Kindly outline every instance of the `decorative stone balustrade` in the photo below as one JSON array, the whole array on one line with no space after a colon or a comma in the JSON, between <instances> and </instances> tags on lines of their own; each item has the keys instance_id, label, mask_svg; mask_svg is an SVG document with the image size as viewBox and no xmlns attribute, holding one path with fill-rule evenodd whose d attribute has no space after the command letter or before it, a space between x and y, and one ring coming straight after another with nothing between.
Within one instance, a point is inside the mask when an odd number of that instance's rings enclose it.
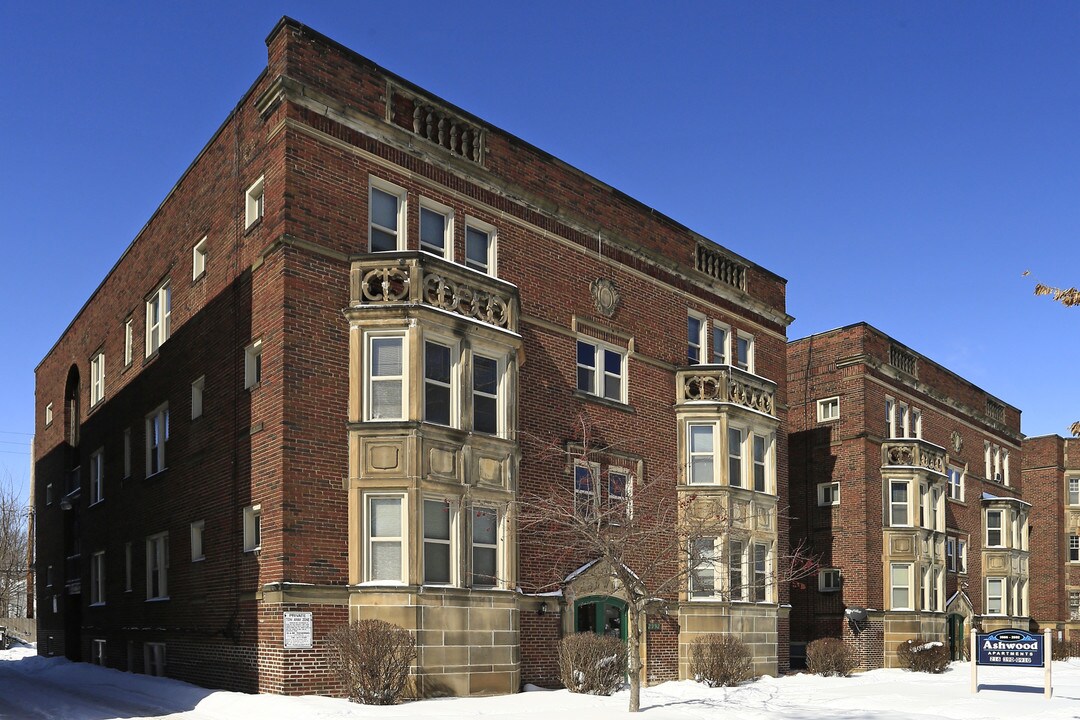
<instances>
[{"instance_id":1,"label":"decorative stone balustrade","mask_svg":"<svg viewBox=\"0 0 1080 720\"><path fill-rule=\"evenodd\" d=\"M690 402L709 402L734 404L752 409L776 417L775 398L776 383L731 366L723 365L697 365L678 369L676 373L677 404L684 404Z\"/></svg>"},{"instance_id":2,"label":"decorative stone balustrade","mask_svg":"<svg viewBox=\"0 0 1080 720\"><path fill-rule=\"evenodd\" d=\"M474 273L435 257L419 252L372 253L367 259L354 262L351 269L351 306L356 307L393 304L420 304L430 306L504 329L516 332L518 319L517 289L508 283Z\"/></svg>"},{"instance_id":3,"label":"decorative stone balustrade","mask_svg":"<svg viewBox=\"0 0 1080 720\"><path fill-rule=\"evenodd\" d=\"M907 466L925 468L939 474L946 474L946 456L943 448L921 440L906 440L900 441L883 443L882 449L883 457L882 467L895 466Z\"/></svg>"},{"instance_id":4,"label":"decorative stone balustrade","mask_svg":"<svg viewBox=\"0 0 1080 720\"><path fill-rule=\"evenodd\" d=\"M746 290L746 269L744 265L725 255L704 245L699 243L695 252L695 266L697 270L710 276L717 280L733 286L741 290Z\"/></svg>"}]
</instances>

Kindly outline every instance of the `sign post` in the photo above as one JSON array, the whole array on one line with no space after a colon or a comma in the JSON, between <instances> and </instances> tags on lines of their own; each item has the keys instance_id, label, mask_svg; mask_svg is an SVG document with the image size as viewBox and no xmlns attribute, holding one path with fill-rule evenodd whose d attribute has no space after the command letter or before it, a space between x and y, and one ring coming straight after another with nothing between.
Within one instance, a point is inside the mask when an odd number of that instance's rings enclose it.
<instances>
[{"instance_id":1,"label":"sign post","mask_svg":"<svg viewBox=\"0 0 1080 720\"><path fill-rule=\"evenodd\" d=\"M1050 698L1052 694L1051 672L1052 660L1052 639L1049 630L1044 630L1043 635L1015 629L1004 629L985 634L972 633L971 662L971 693L978 693L977 666L1016 667L1044 667L1044 696Z\"/></svg>"}]
</instances>

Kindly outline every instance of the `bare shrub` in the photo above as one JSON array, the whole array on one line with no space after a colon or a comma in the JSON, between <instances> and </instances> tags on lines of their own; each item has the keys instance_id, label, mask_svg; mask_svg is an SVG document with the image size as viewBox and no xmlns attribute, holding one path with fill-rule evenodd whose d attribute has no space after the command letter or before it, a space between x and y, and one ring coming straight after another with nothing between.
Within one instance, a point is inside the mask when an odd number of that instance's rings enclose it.
<instances>
[{"instance_id":1,"label":"bare shrub","mask_svg":"<svg viewBox=\"0 0 1080 720\"><path fill-rule=\"evenodd\" d=\"M1080 641L1076 640L1054 640L1052 648L1052 659L1056 661L1064 661L1076 657L1080 657Z\"/></svg>"},{"instance_id":2,"label":"bare shrub","mask_svg":"<svg viewBox=\"0 0 1080 720\"><path fill-rule=\"evenodd\" d=\"M914 671L938 674L942 672L947 668L950 661L949 652L942 642L916 638L904 641L897 648L898 661L901 667Z\"/></svg>"},{"instance_id":3,"label":"bare shrub","mask_svg":"<svg viewBox=\"0 0 1080 720\"><path fill-rule=\"evenodd\" d=\"M690 674L695 679L711 687L734 686L752 677L752 654L749 647L740 639L731 635L714 635L698 637L691 646L690 655Z\"/></svg>"},{"instance_id":4,"label":"bare shrub","mask_svg":"<svg viewBox=\"0 0 1080 720\"><path fill-rule=\"evenodd\" d=\"M811 642L807 645L806 652L807 667L810 672L817 675L846 677L850 675L855 666L853 650L839 638L822 638Z\"/></svg>"},{"instance_id":5,"label":"bare shrub","mask_svg":"<svg viewBox=\"0 0 1080 720\"><path fill-rule=\"evenodd\" d=\"M561 679L565 687L572 692L599 695L611 695L623 684L627 670L627 648L619 637L602 636L589 633L578 633L564 637L559 644L559 662Z\"/></svg>"},{"instance_id":6,"label":"bare shrub","mask_svg":"<svg viewBox=\"0 0 1080 720\"><path fill-rule=\"evenodd\" d=\"M336 627L328 636L334 666L345 685L350 701L374 705L390 705L399 702L406 688L411 664L416 656L415 640L410 632L401 627L381 620L365 619Z\"/></svg>"}]
</instances>

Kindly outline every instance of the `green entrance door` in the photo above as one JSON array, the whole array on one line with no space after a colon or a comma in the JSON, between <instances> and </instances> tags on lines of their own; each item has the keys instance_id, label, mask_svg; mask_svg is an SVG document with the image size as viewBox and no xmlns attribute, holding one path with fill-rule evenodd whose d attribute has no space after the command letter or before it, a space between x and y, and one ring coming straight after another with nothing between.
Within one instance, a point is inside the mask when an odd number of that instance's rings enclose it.
<instances>
[{"instance_id":1,"label":"green entrance door","mask_svg":"<svg viewBox=\"0 0 1080 720\"><path fill-rule=\"evenodd\" d=\"M605 596L595 596L580 599L575 602L575 631L580 632L588 632L617 637L624 641L627 640L626 603L616 598Z\"/></svg>"},{"instance_id":2,"label":"green entrance door","mask_svg":"<svg viewBox=\"0 0 1080 720\"><path fill-rule=\"evenodd\" d=\"M955 661L964 659L965 652L964 633L964 616L957 614L950 614L948 617L948 639L951 659Z\"/></svg>"}]
</instances>

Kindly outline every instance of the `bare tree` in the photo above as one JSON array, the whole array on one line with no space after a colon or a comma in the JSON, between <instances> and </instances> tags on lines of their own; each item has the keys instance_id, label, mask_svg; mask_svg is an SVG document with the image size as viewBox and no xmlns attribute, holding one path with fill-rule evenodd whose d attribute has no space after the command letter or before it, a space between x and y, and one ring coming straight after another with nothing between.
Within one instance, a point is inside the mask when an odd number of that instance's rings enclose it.
<instances>
[{"instance_id":1,"label":"bare tree","mask_svg":"<svg viewBox=\"0 0 1080 720\"><path fill-rule=\"evenodd\" d=\"M738 587L722 586L718 580L725 569L715 549L718 541L730 537L738 522L728 511L723 492L677 492L678 467L663 469L651 468L644 478L611 478L604 470L607 459L632 455L626 450L642 448L640 442L632 447L602 440L600 429L586 418L579 418L579 437L568 443L534 441L543 455L558 457L574 478L574 483L558 482L549 488L519 491L517 515L521 538L542 546L553 574L547 589L562 584L567 570L587 560L602 561L626 596L628 656L630 690L629 711L640 711L641 648L645 636L647 611L663 608L667 598L677 598L688 586L704 593L739 593L742 598L765 589L766 584L786 583L816 572L816 563L799 547L798 552L777 557L777 572L769 578L746 578Z\"/></svg>"},{"instance_id":2,"label":"bare tree","mask_svg":"<svg viewBox=\"0 0 1080 720\"><path fill-rule=\"evenodd\" d=\"M10 616L14 608L22 605L17 600L18 593L24 592L27 575L28 540L27 529L27 509L9 473L5 471L4 475L0 480L0 616Z\"/></svg>"},{"instance_id":3,"label":"bare tree","mask_svg":"<svg viewBox=\"0 0 1080 720\"><path fill-rule=\"evenodd\" d=\"M1066 307L1073 307L1080 306L1080 291L1076 287L1062 288L1047 285L1036 282L1033 293L1037 296L1052 296L1053 300L1060 303ZM1080 421L1071 424L1069 430L1075 436L1080 437ZM1028 276L1031 271L1025 271L1023 275Z\"/></svg>"}]
</instances>

